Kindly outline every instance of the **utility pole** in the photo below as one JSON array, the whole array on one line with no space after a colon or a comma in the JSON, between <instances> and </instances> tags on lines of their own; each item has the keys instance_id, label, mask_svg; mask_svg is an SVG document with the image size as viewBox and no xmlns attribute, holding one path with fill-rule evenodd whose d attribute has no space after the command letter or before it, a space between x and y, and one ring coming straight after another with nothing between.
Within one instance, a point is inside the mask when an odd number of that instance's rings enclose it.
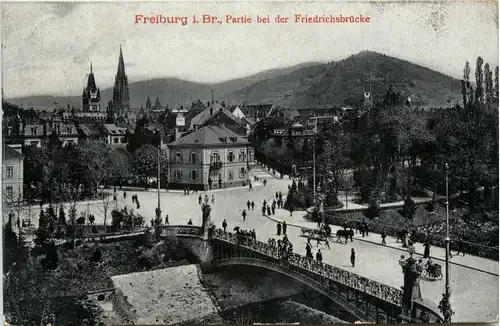
<instances>
[{"instance_id":1,"label":"utility pole","mask_svg":"<svg viewBox=\"0 0 500 326\"><path fill-rule=\"evenodd\" d=\"M213 89L211 90L212 96L211 104L215 103L214 102L214 92L215 92Z\"/></svg>"},{"instance_id":2,"label":"utility pole","mask_svg":"<svg viewBox=\"0 0 500 326\"><path fill-rule=\"evenodd\" d=\"M445 164L446 196L446 244L445 275L445 293L443 294L443 298L439 304L439 308L443 314L444 319L444 323L451 323L451 316L454 312L451 310L450 299L450 291L449 268L450 247L449 224L449 193L448 180L449 168L448 163Z\"/></svg>"},{"instance_id":3,"label":"utility pole","mask_svg":"<svg viewBox=\"0 0 500 326\"><path fill-rule=\"evenodd\" d=\"M158 206L157 205L159 211L160 209L160 182L161 184L160 177L160 167L161 151L162 139L160 131L158 131L159 139L158 156L157 175L157 188Z\"/></svg>"}]
</instances>

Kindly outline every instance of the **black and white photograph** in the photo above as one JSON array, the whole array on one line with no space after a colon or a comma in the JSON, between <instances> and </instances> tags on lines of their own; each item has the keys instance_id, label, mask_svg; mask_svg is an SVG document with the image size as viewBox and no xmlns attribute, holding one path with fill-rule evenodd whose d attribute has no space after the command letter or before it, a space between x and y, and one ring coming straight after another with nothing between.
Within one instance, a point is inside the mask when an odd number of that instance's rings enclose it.
<instances>
[{"instance_id":1,"label":"black and white photograph","mask_svg":"<svg viewBox=\"0 0 500 326\"><path fill-rule=\"evenodd\" d=\"M86 2L1 2L2 206L3 325L50 326L128 325L498 323L499 311L499 30L497 1L244 1Z\"/></svg>"}]
</instances>

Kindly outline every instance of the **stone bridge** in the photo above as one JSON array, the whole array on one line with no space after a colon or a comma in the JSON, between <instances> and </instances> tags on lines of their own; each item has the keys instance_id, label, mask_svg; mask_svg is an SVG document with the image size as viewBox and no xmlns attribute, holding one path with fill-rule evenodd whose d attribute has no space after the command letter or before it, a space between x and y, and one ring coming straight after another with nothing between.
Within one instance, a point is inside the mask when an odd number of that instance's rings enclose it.
<instances>
[{"instance_id":1,"label":"stone bridge","mask_svg":"<svg viewBox=\"0 0 500 326\"><path fill-rule=\"evenodd\" d=\"M327 297L350 314L353 318L365 322L388 323L399 323L403 320L409 322L443 322L443 318L433 303L422 299L413 301L411 310L402 307L402 297L403 291L374 281L336 267L321 263L309 258L293 253L283 260L276 247L269 244L243 237L220 230L209 230L196 226L162 226L161 237L175 236L186 245L198 259L203 270L208 272L213 268L218 268L226 266L255 266L286 275L306 285Z\"/></svg>"}]
</instances>

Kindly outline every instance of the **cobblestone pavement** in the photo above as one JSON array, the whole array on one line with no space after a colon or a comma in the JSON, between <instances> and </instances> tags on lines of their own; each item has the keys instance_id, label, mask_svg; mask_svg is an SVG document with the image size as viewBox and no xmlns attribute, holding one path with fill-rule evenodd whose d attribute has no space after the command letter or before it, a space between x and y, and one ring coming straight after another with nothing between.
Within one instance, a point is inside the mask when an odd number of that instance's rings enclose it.
<instances>
[{"instance_id":1,"label":"cobblestone pavement","mask_svg":"<svg viewBox=\"0 0 500 326\"><path fill-rule=\"evenodd\" d=\"M228 231L232 231L236 226L250 230L255 228L258 240L266 242L270 237L279 238L276 234L276 222L270 218L261 215L262 200L269 201L279 189L285 197L290 182L288 177L279 180L266 171L256 168L252 172L262 178L268 179L267 185L255 186L253 192L246 188L237 188L208 192L202 192L186 195L181 192L161 192L162 219L168 213L170 225L184 225L191 219L194 225L201 225L202 214L198 201L198 195L211 197L213 192L216 204L211 204L212 210L211 219L219 228L225 218L228 224ZM464 257L453 257L452 261L461 265L451 265L450 278L452 308L456 313L453 317L453 322L490 322L498 319L498 262L468 255ZM395 244L395 239L388 237L386 246L379 245L381 235L372 234L361 242L356 234L354 241L347 244L330 241L330 250L323 245L319 247L323 253L323 261L329 264L394 287L402 287L403 277L398 261L401 254L409 255L400 250L400 244ZM300 228L291 225L315 227L315 223L303 221L304 212L294 212L291 218L288 211L278 210L272 218L280 221L285 220L290 224L287 230L287 234L294 247L295 252L305 256L306 239L300 236ZM119 193L117 207L133 207L131 199L132 194L137 193L142 207L137 211L145 217L147 225L154 216L157 203L157 192L127 192L127 198L123 200L123 194ZM438 303L444 290L445 279L435 281L421 280L422 295ZM96 216L96 224L103 224L103 215L102 202L88 204L90 212ZM249 211L245 221L243 221L241 214L248 200L255 202L255 211ZM434 247L431 250L431 255L444 259L443 249ZM356 250L356 266L352 267L349 261L351 247ZM416 244L417 253L423 252L422 244ZM83 204L78 206L86 210L88 205ZM487 273L467 267L468 266L486 271ZM110 209L108 213L108 224L110 220ZM318 248L313 247L314 255ZM444 271L444 262L439 262L442 266Z\"/></svg>"}]
</instances>

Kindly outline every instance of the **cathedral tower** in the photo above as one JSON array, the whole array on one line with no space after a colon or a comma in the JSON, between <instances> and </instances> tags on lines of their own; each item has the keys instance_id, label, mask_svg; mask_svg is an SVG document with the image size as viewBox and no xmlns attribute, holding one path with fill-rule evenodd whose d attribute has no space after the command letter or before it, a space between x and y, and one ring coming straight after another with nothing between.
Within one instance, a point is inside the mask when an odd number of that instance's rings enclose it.
<instances>
[{"instance_id":1,"label":"cathedral tower","mask_svg":"<svg viewBox=\"0 0 500 326\"><path fill-rule=\"evenodd\" d=\"M113 113L120 117L126 116L129 111L130 107L129 102L129 96L128 79L125 72L125 68L121 46L120 45L120 50L118 68L117 73L115 79L115 84L113 90Z\"/></svg>"},{"instance_id":2,"label":"cathedral tower","mask_svg":"<svg viewBox=\"0 0 500 326\"><path fill-rule=\"evenodd\" d=\"M100 90L96 87L95 79L92 68L92 62L90 68L90 73L88 76L87 84L84 88L82 97L83 103L83 112L100 112Z\"/></svg>"}]
</instances>

